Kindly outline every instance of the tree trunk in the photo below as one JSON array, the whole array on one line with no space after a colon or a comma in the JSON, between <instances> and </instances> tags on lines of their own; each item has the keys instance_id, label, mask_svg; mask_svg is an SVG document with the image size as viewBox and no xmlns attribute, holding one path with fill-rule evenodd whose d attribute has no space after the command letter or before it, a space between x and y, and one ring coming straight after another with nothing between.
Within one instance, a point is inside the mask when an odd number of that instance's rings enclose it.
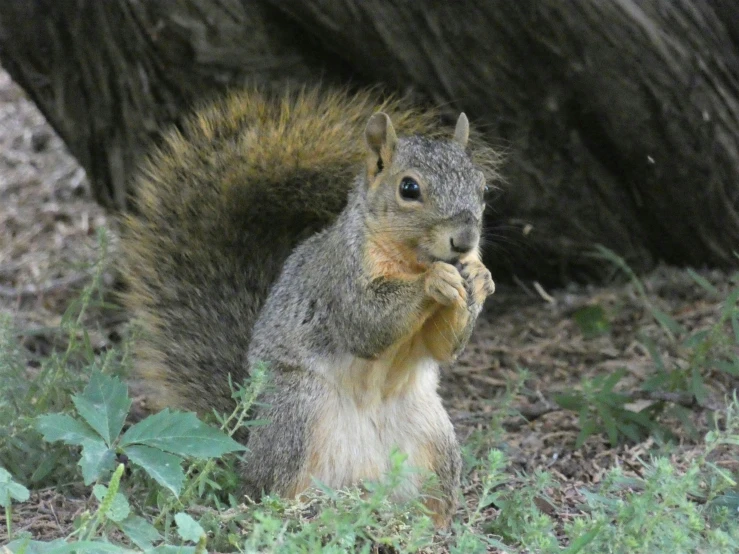
<instances>
[{"instance_id":1,"label":"tree trunk","mask_svg":"<svg viewBox=\"0 0 739 554\"><path fill-rule=\"evenodd\" d=\"M489 265L523 276L555 281L597 273L599 264L587 255L596 242L618 251L638 270L648 269L657 261L696 265L733 266L739 237L737 205L739 166L739 6L734 0L621 0L400 2L381 0L188 0L162 2L126 0L29 0L22 2L0 1L0 61L32 96L89 173L99 201L121 208L125 203L125 182L141 152L164 124L174 122L194 100L245 80L279 83L281 79L380 82L447 106L450 112L463 109L493 142L506 151L505 181L489 215Z\"/></svg>"},{"instance_id":2,"label":"tree trunk","mask_svg":"<svg viewBox=\"0 0 739 554\"><path fill-rule=\"evenodd\" d=\"M0 0L0 63L29 94L87 172L97 201L113 210L127 207L128 183L139 157L166 126L177 123L184 112L199 100L222 91L228 86L251 83L278 83L287 78L303 81L317 77L326 65L332 68L331 74L341 75L339 64L320 61L321 48L266 3L231 0L26 0Z\"/></svg>"}]
</instances>

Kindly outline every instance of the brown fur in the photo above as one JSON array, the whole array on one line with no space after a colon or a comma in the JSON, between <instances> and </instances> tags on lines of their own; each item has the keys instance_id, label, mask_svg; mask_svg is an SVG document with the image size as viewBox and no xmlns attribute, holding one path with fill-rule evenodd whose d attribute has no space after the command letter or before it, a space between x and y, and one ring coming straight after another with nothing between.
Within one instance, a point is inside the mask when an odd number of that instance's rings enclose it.
<instances>
[{"instance_id":1,"label":"brown fur","mask_svg":"<svg viewBox=\"0 0 739 554\"><path fill-rule=\"evenodd\" d=\"M366 253L367 270L369 278L406 279L416 278L427 268L427 264L423 264L418 261L412 247L397 239L390 234L377 231L369 241Z\"/></svg>"},{"instance_id":2,"label":"brown fur","mask_svg":"<svg viewBox=\"0 0 739 554\"><path fill-rule=\"evenodd\" d=\"M389 114L401 133L435 135L447 131L439 127L434 112L417 110L397 99L381 99L368 91L354 95L343 92L307 89L278 95L252 90L238 91L205 106L184 122L182 131L173 130L166 134L163 144L150 155L135 183L136 213L125 217L122 245L125 259L123 269L129 288L123 303L136 314L143 331L138 347L137 370L149 386L153 409L171 406L205 412L230 410L233 405L227 379L229 372L238 384L246 375L241 351L246 349L255 317L284 260L301 238L329 224L345 205L347 192L365 154L361 131L370 115L380 108ZM211 306L214 312L206 325L200 315ZM209 282L230 290L208 292ZM204 363L211 367L214 375L205 376ZM202 296L192 297L189 290L201 290ZM181 338L172 334L175 325Z\"/></svg>"}]
</instances>

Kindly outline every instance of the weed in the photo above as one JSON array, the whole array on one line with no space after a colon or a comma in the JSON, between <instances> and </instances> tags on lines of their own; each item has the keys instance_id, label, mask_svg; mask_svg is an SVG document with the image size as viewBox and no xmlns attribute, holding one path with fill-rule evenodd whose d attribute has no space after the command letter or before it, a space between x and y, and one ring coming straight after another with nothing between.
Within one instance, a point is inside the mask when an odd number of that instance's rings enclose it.
<instances>
[{"instance_id":1,"label":"weed","mask_svg":"<svg viewBox=\"0 0 739 554\"><path fill-rule=\"evenodd\" d=\"M14 481L10 473L0 466L0 507L3 507L5 511L8 540L12 540L12 501L15 500L20 502L24 502L28 500L30 494L27 488L20 484Z\"/></svg>"},{"instance_id":2,"label":"weed","mask_svg":"<svg viewBox=\"0 0 739 554\"><path fill-rule=\"evenodd\" d=\"M65 311L58 329L19 330L14 328L9 316L0 313L0 466L7 468L20 482L37 487L69 482L75 479L74 464L76 460L70 448L47 443L33 430L36 417L52 411L70 410L72 394L80 389L94 370L120 374L128 364L130 352L127 344L120 350L111 350L97 356L91 344L84 315L93 307L107 306L102 300L101 283L106 261L108 239L105 231L101 229L98 236L100 256L93 268L91 281ZM39 361L38 371L29 372L27 359L16 337L20 335L30 335L41 332L59 334L66 339L66 348Z\"/></svg>"},{"instance_id":3,"label":"weed","mask_svg":"<svg viewBox=\"0 0 739 554\"><path fill-rule=\"evenodd\" d=\"M687 363L682 364L666 360L654 340L643 334L639 338L652 359L655 370L641 384L636 392L615 389L626 373L625 369L583 380L580 390L555 395L555 400L560 407L578 413L581 432L576 440L579 448L590 435L605 432L612 446L623 440L638 441L652 433L667 434L659 424L659 416L667 412L679 418L687 429L693 428L684 405L693 401L700 405L707 402L706 376L709 371L718 371L733 377L739 376L739 288L730 292L723 303L718 320L708 328L689 332L671 316L658 308L650 298L643 283L620 256L605 247L599 246L597 255L611 263L628 277L645 307L659 326L668 342ZM597 305L575 313L575 319L586 337L593 337L609 331L609 324L604 310ZM688 275L711 297L720 299L720 291L695 271L687 270ZM646 398L654 401L637 411L630 404L636 398Z\"/></svg>"}]
</instances>

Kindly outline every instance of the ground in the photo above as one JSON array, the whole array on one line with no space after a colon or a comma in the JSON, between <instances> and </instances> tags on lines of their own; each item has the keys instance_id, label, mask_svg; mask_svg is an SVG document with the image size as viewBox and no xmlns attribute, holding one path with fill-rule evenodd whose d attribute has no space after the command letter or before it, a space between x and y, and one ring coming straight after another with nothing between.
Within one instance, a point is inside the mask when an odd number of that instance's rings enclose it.
<instances>
[{"instance_id":1,"label":"ground","mask_svg":"<svg viewBox=\"0 0 739 554\"><path fill-rule=\"evenodd\" d=\"M652 337L670 363L687 363L681 350L672 348L634 285L620 281L610 286L572 286L564 290L546 291L531 282L500 286L486 307L471 342L459 363L445 371L440 390L463 443L484 446L485 441L505 450L511 461L511 476L515 470L547 469L556 479L544 510L563 521L578 513L582 486L598 483L607 468L619 464L627 474L641 472L641 460L650 450L654 439L612 447L601 433L588 439L582 448L574 448L579 426L576 415L558 409L552 400L556 393L576 389L584 378L625 369L627 374L619 385L625 390L642 381L655 365L640 336ZM0 310L10 314L31 356L44 356L60 345L42 329L58 325L63 311L89 277L87 268L97 257L96 229L103 227L112 231L111 255L115 258L115 221L93 202L84 173L35 107L4 72L0 73ZM722 303L702 289L683 269L662 267L642 279L651 303L690 329L706 328L716 320ZM15 512L16 531L27 529L40 538L65 536L75 516L85 508L85 498L65 498L50 490L38 492ZM690 419L701 435L707 428L712 410L737 383L717 377L709 382L709 395L703 407L691 406ZM102 313L92 340L101 351L119 342L126 325L125 313ZM600 306L608 315L611 331L588 339L573 315L586 306ZM695 454L694 437L686 433L683 425L668 421L679 439L672 458L679 468ZM726 295L731 283L728 274L706 271L700 273ZM735 472L739 469L736 458L719 455L715 462ZM511 383L519 383L513 396L503 394ZM106 276L106 287L114 288L113 274ZM521 368L528 371L526 382L520 382ZM512 408L527 416L510 416ZM495 517L495 507L488 508L488 517ZM140 406L146 399L136 396Z\"/></svg>"}]
</instances>

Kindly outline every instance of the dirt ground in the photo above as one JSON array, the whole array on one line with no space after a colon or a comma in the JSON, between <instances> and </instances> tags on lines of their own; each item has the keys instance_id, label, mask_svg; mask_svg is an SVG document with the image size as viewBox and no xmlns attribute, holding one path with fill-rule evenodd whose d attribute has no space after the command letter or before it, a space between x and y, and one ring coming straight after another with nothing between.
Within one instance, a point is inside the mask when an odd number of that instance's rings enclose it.
<instances>
[{"instance_id":1,"label":"dirt ground","mask_svg":"<svg viewBox=\"0 0 739 554\"><path fill-rule=\"evenodd\" d=\"M563 291L538 291L532 282L500 287L489 301L472 340L460 362L444 374L441 390L463 443L502 419L502 429L495 436L495 446L505 449L512 462L511 471L541 468L552 472L558 486L550 492L553 504L546 509L563 521L578 513L579 487L599 482L608 466L621 465L627 473L640 473L640 459L650 451L654 441L611 448L604 437L592 437L579 451L573 447L579 429L576 416L556 409L550 401L555 392L571 390L585 377L626 369L625 388L639 383L654 368L650 355L638 340L640 332L656 339L668 361L686 363L668 344L632 285L622 284L604 287L573 286ZM113 257L115 253L115 224L91 198L86 176L25 94L0 69L0 311L10 313L19 332L58 325L64 309L88 278L89 264L97 258L97 228L111 229ZM683 270L660 268L643 280L653 303L691 330L707 327L716 319L721 302L708 296ZM16 511L15 531L27 529L40 539L66 535L75 516L85 507L83 499L63 498L51 491L41 491ZM610 332L596 338L586 339L572 316L578 307L599 305L612 315ZM126 317L118 313L100 319L98 333L93 334L94 346L103 350L120 341ZM507 380L516 379L518 368L529 370L529 377L511 405L530 417L497 417ZM24 338L24 345L34 355L46 355L57 345L42 333ZM673 458L680 466L697 452L692 439L683 434ZM737 384L718 378L710 382L710 402L717 403ZM701 273L725 294L731 284L728 276L720 272ZM695 407L692 418L699 430L705 430L710 410ZM716 462L737 471L737 461L728 456Z\"/></svg>"}]
</instances>

